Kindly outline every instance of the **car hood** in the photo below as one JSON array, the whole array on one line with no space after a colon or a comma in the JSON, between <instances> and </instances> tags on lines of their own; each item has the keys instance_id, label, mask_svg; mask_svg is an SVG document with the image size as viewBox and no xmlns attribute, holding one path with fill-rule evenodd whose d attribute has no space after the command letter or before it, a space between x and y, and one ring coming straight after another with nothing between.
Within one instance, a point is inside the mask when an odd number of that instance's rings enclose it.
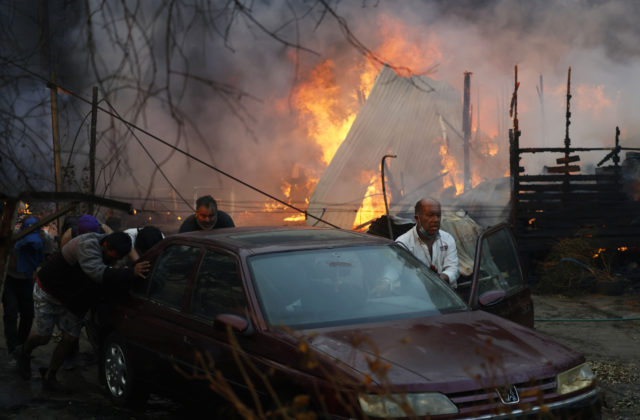
<instances>
[{"instance_id":1,"label":"car hood","mask_svg":"<svg viewBox=\"0 0 640 420\"><path fill-rule=\"evenodd\" d=\"M431 391L450 392L528 382L553 377L558 373L583 361L582 355L533 330L482 311L474 311L374 324L362 324L357 328L328 328L309 331L308 340L313 349L338 361L342 368L358 372L365 380L383 384L387 383L408 391Z\"/></svg>"}]
</instances>

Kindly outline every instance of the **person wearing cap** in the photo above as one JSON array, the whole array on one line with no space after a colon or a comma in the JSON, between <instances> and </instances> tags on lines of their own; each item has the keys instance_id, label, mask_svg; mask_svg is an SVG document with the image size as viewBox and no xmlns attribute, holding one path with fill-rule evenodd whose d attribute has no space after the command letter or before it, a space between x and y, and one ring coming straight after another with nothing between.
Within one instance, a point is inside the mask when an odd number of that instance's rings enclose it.
<instances>
[{"instance_id":1,"label":"person wearing cap","mask_svg":"<svg viewBox=\"0 0 640 420\"><path fill-rule=\"evenodd\" d=\"M65 221L63 228L63 234L60 241L60 249L70 240L81 234L92 232L97 233L112 233L113 231L110 227L105 224L101 224L93 215L85 214L78 218L74 216L69 216Z\"/></svg>"},{"instance_id":2,"label":"person wearing cap","mask_svg":"<svg viewBox=\"0 0 640 420\"><path fill-rule=\"evenodd\" d=\"M179 233L203 230L208 230L229 227L234 227L235 225L231 217L226 213L218 209L216 200L208 194L199 198L196 202L196 213L186 218L179 229Z\"/></svg>"},{"instance_id":3,"label":"person wearing cap","mask_svg":"<svg viewBox=\"0 0 640 420\"><path fill-rule=\"evenodd\" d=\"M13 352L16 347L24 343L28 336L31 329L34 316L32 293L34 281L33 275L39 265L44 261L44 240L40 229L36 229L15 243L12 256L10 259L9 270L5 279L2 296L4 333L9 355ZM29 216L22 223L21 232L39 222L36 217Z\"/></svg>"},{"instance_id":4,"label":"person wearing cap","mask_svg":"<svg viewBox=\"0 0 640 420\"><path fill-rule=\"evenodd\" d=\"M46 262L37 274L33 292L35 315L35 329L23 346L16 347L15 354L20 376L27 381L31 376L30 356L34 349L49 342L55 325L62 331L62 338L53 352L49 366L40 370L43 379L42 388L49 391L65 391L56 378L56 372L62 365L69 352L78 340L83 317L98 300L103 291L112 288L120 288L131 283L135 277L145 278L151 264L147 261L136 263L133 267L115 268L114 264L129 253L131 246L131 241L128 235L122 231L109 234L89 233L80 235L72 239Z\"/></svg>"}]
</instances>

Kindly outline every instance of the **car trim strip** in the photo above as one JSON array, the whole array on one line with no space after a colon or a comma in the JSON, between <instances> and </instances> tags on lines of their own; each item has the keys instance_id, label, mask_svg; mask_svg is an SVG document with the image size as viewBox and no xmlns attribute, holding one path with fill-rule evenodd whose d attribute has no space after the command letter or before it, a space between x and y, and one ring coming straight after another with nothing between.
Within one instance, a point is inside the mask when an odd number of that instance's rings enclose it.
<instances>
[{"instance_id":1,"label":"car trim strip","mask_svg":"<svg viewBox=\"0 0 640 420\"><path fill-rule=\"evenodd\" d=\"M489 414L471 417L466 417L460 420L478 420L491 419L512 418L519 415L527 415L540 412L543 408L552 410L563 406L579 402L579 401L597 397L597 389L593 389L587 393L572 397L568 399L538 406L535 406L527 410L519 409L514 410L508 413L498 414Z\"/></svg>"}]
</instances>

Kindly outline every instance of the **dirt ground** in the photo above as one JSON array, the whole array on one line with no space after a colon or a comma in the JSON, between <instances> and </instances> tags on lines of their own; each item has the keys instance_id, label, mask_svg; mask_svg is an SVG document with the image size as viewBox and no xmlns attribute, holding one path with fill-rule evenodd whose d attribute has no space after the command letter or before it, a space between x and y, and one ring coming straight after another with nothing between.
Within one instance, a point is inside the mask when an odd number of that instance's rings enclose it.
<instances>
[{"instance_id":1,"label":"dirt ground","mask_svg":"<svg viewBox=\"0 0 640 420\"><path fill-rule=\"evenodd\" d=\"M640 419L640 324L640 300L638 296L616 296L588 295L569 298L558 296L534 296L536 330L553 337L562 343L583 353L598 375L604 401L603 420ZM66 396L52 395L42 391L37 371L38 366L46 366L53 347L52 343L35 351L33 360L34 376L28 383L19 379L8 355L3 338L0 342L0 419L47 419L64 420L87 419L113 420L122 418L135 419L173 420L192 417L183 406L167 399L153 396L143 412L133 412L113 407L98 382L96 365L91 357L91 347L85 339L81 340L81 352L77 369L59 372L59 379L73 390L72 394Z\"/></svg>"},{"instance_id":2,"label":"dirt ground","mask_svg":"<svg viewBox=\"0 0 640 420\"><path fill-rule=\"evenodd\" d=\"M535 329L552 337L564 344L583 353L597 375L604 398L603 420L640 419L640 351L640 296L635 294L624 296L586 295L570 298L559 296L534 296Z\"/></svg>"}]
</instances>

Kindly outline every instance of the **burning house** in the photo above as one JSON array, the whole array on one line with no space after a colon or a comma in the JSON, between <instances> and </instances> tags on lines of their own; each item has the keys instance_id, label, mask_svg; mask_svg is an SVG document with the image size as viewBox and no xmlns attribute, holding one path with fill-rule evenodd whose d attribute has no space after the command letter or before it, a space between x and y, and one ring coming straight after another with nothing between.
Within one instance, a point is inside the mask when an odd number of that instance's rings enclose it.
<instances>
[{"instance_id":1,"label":"burning house","mask_svg":"<svg viewBox=\"0 0 640 420\"><path fill-rule=\"evenodd\" d=\"M470 116L462 94L449 84L426 76L403 77L385 66L378 75L368 98L361 108L344 140L317 184L309 200L308 213L343 228L368 229L386 236L388 232L386 218L381 216L388 213L393 221L392 236L396 236L413 223L413 204L423 196L435 196L443 203L443 225L445 229L456 230L455 224L464 223L456 211L461 209L484 227L507 221L513 226L525 265L532 266L543 260L555 242L578 235L596 239L594 249L626 249L637 247L640 225L637 188L638 154L634 148L621 147L618 130L614 145L603 147L574 147L569 137L569 102L567 102L567 129L564 147L520 147L516 95L512 104L512 113L515 129L488 137L476 127L471 144L464 141L471 122L465 122L465 115ZM540 174L520 166L523 155L556 153L555 166L545 165ZM579 152L601 153L597 167L587 162L581 167ZM510 159L504 159L506 138L510 138ZM308 218L306 224L317 225L318 219ZM626 159L620 164L623 151L627 151Z\"/></svg>"},{"instance_id":2,"label":"burning house","mask_svg":"<svg viewBox=\"0 0 640 420\"><path fill-rule=\"evenodd\" d=\"M440 198L446 210L454 207L457 197L463 193L465 186L463 116L462 94L448 83L423 76L402 77L385 65L378 75L367 100L362 106L347 135L319 180L309 200L308 213L344 228L363 228L386 211L384 201L388 200L389 214L412 216L415 202L426 195ZM484 179L503 176L506 167L498 161L497 146L492 155L486 147L484 152L474 148L471 153L471 185L477 185ZM386 177L387 198L383 196L381 177L381 160L386 154L389 159L384 160ZM316 220L309 219L306 223L317 224ZM479 142L481 133L475 131Z\"/></svg>"}]
</instances>

